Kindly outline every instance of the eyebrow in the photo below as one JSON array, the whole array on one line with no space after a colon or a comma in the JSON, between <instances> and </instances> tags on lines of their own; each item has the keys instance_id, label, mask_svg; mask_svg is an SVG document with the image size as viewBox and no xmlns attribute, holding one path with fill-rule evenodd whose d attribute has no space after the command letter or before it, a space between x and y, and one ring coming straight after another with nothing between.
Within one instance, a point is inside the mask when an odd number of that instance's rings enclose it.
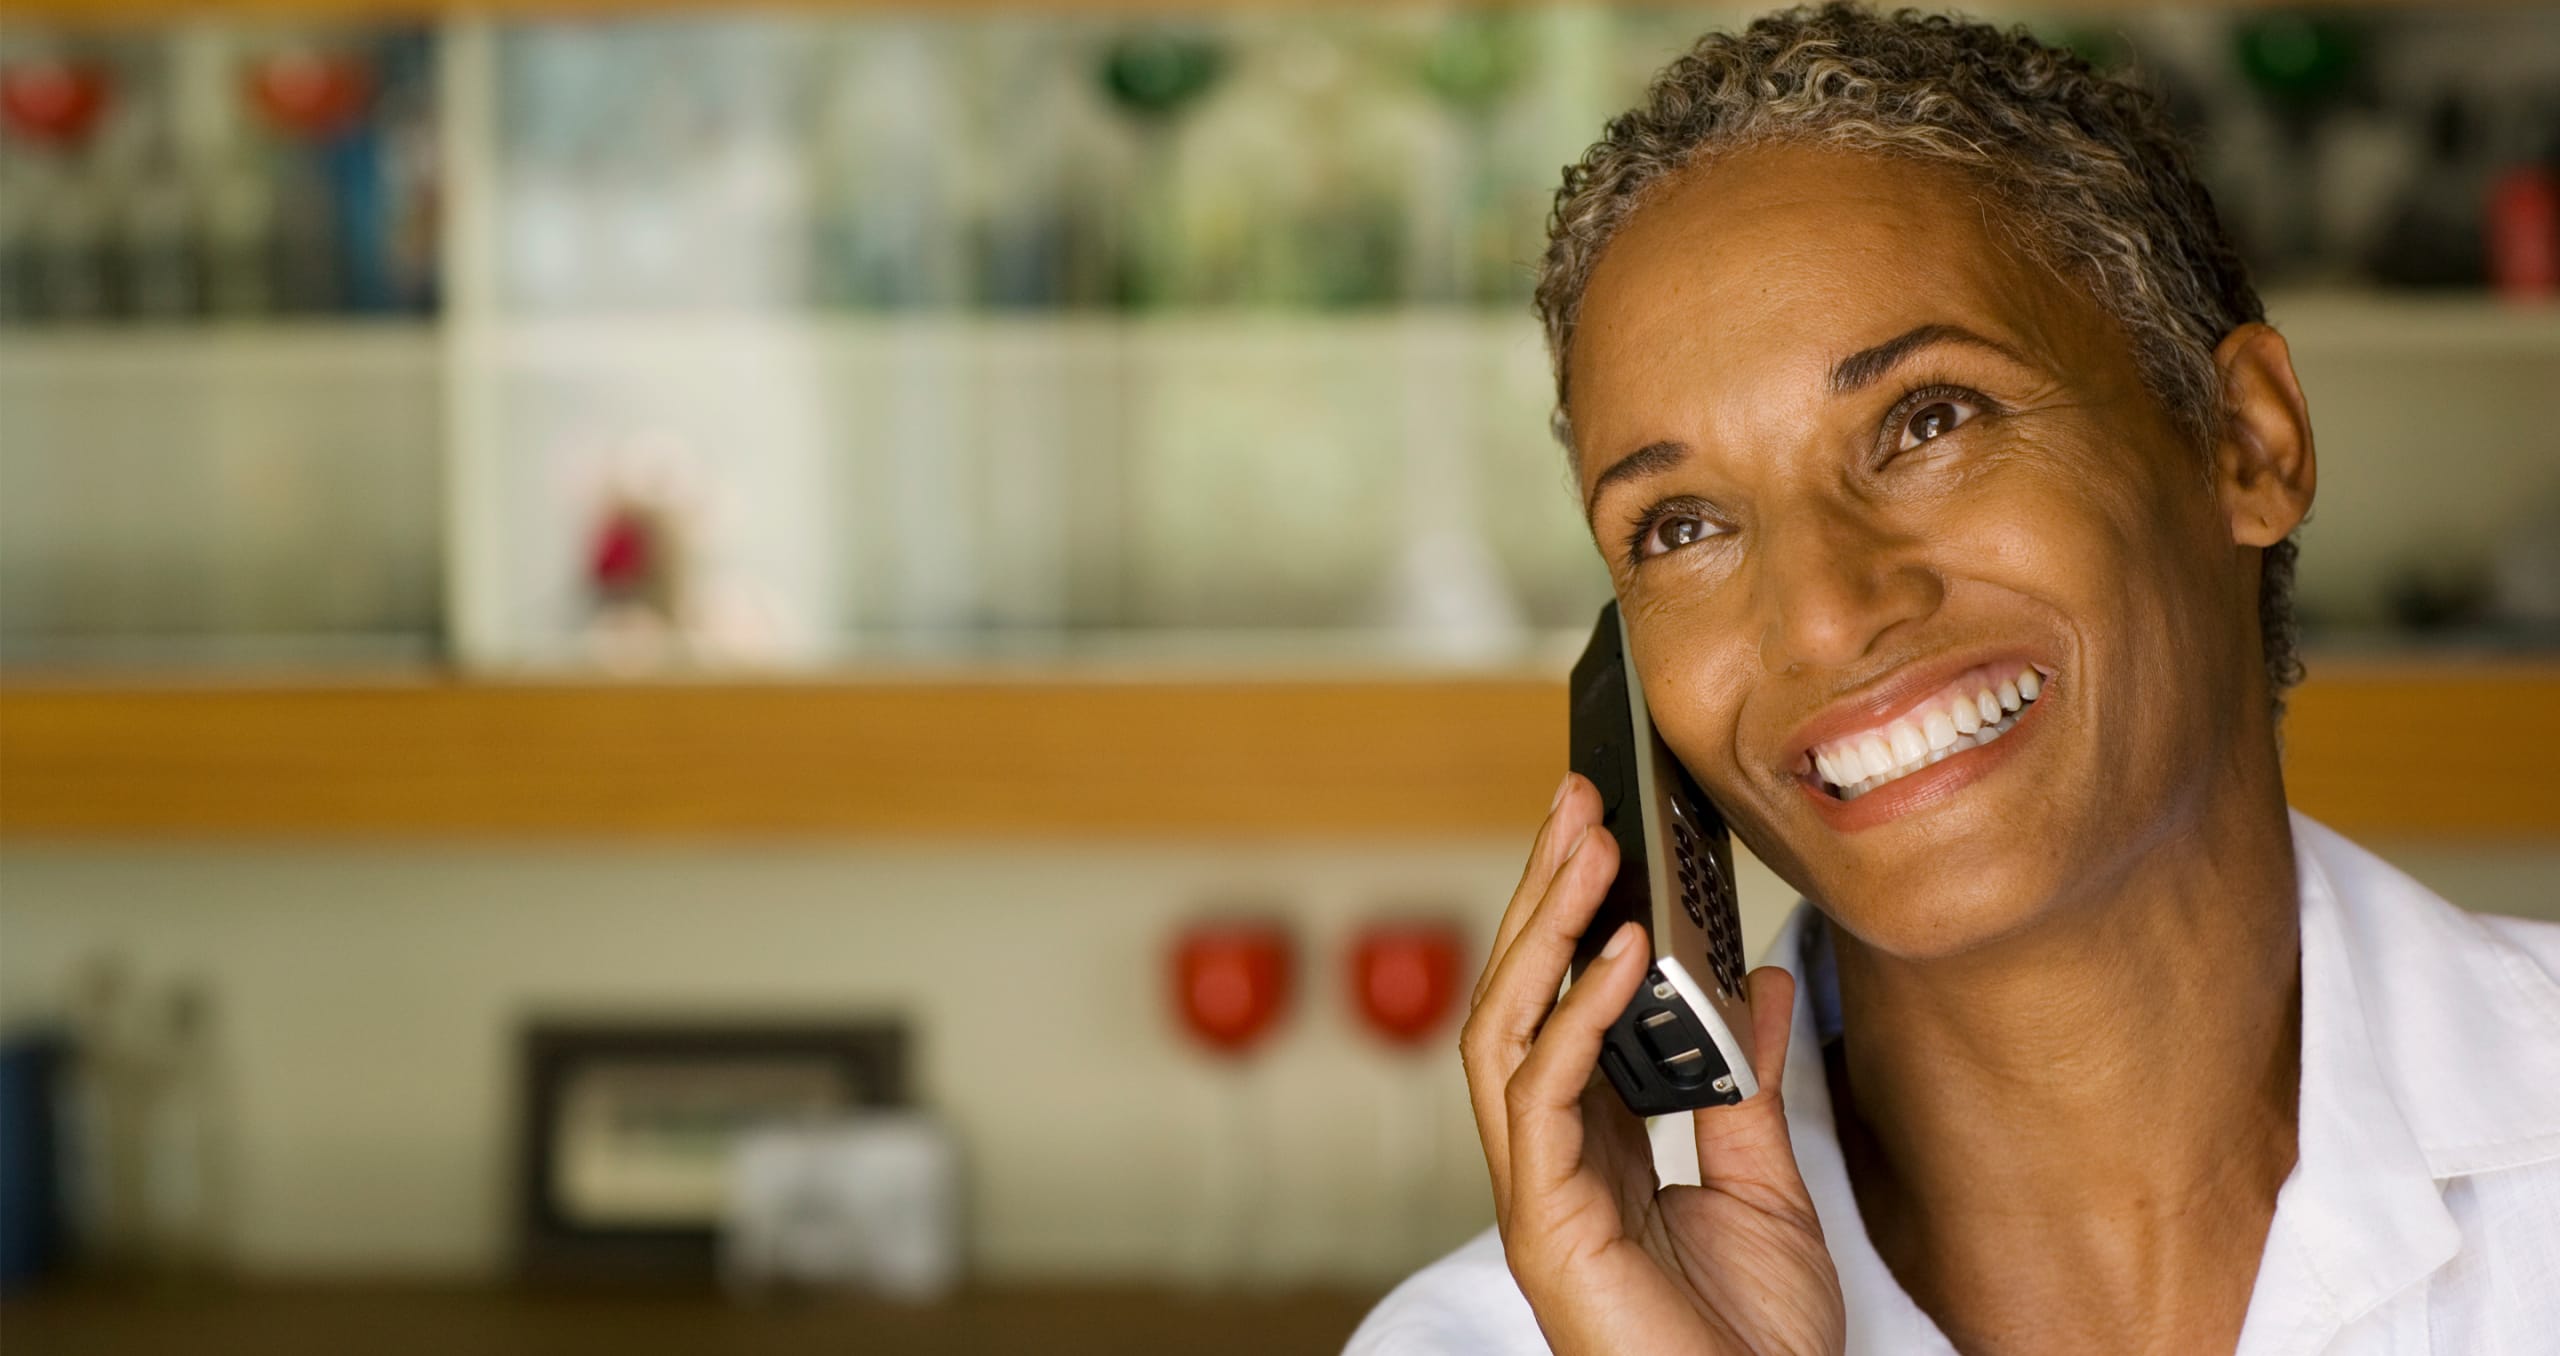
<instances>
[{"instance_id":1,"label":"eyebrow","mask_svg":"<svg viewBox=\"0 0 2560 1356\"><path fill-rule=\"evenodd\" d=\"M1665 440L1651 443L1627 455L1600 473L1586 498L1585 509L1586 520L1592 517L1598 501L1609 486L1620 480L1643 477L1673 468L1688 455L1687 445L1674 441Z\"/></svg>"},{"instance_id":2,"label":"eyebrow","mask_svg":"<svg viewBox=\"0 0 2560 1356\"><path fill-rule=\"evenodd\" d=\"M1835 364L1827 381L1833 395L1849 394L1882 378L1909 357L1932 346L1949 343L1964 344L1992 352L2022 366L2030 365L2014 348L1957 325L1933 322L1919 325L1899 335L1852 354ZM1643 446L1608 467L1596 477L1584 504L1586 520L1592 517L1605 490L1618 481L1645 477L1673 468L1688 456L1687 444L1664 439Z\"/></svg>"},{"instance_id":3,"label":"eyebrow","mask_svg":"<svg viewBox=\"0 0 2560 1356\"><path fill-rule=\"evenodd\" d=\"M1905 359L1926 348L1945 343L1957 343L1982 348L2025 366L2025 360L2011 347L1953 324L1930 323L1917 326L1895 337L1852 354L1836 363L1829 376L1829 389L1835 395L1853 392L1881 378Z\"/></svg>"}]
</instances>

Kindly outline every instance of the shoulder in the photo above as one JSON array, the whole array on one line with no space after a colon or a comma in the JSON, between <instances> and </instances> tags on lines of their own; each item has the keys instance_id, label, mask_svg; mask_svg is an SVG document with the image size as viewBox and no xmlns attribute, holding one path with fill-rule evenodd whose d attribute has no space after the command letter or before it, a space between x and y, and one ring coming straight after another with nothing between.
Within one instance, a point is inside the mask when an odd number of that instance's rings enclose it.
<instances>
[{"instance_id":1,"label":"shoulder","mask_svg":"<svg viewBox=\"0 0 2560 1356\"><path fill-rule=\"evenodd\" d=\"M2483 914L2473 916L2488 935L2516 954L2517 958L2533 967L2547 980L2560 975L2560 922Z\"/></svg>"},{"instance_id":2,"label":"shoulder","mask_svg":"<svg viewBox=\"0 0 2560 1356\"><path fill-rule=\"evenodd\" d=\"M1452 1253L1409 1277L1374 1308L1351 1338L1344 1356L1425 1356L1434 1352L1475 1356L1546 1356L1548 1349L1527 1303L1508 1268L1497 1232L1489 1228Z\"/></svg>"},{"instance_id":3,"label":"shoulder","mask_svg":"<svg viewBox=\"0 0 2560 1356\"><path fill-rule=\"evenodd\" d=\"M2442 897L2361 846L2297 813L2295 817L2297 849L2336 904L2356 950L2355 963L2378 972L2387 991L2398 976L2409 975L2429 981L2436 988L2427 997L2441 1001L2445 986L2461 989L2484 977L2498 981L2506 998L2519 989L2539 1009L2560 990L2560 923L2471 912Z\"/></svg>"},{"instance_id":4,"label":"shoulder","mask_svg":"<svg viewBox=\"0 0 2560 1356\"><path fill-rule=\"evenodd\" d=\"M2560 924L2466 912L2332 831L2297 815L2297 842L2306 871L2305 926L2330 925L2339 933L2364 1036L2372 1042L2404 1115L2440 1180L2560 1160Z\"/></svg>"}]
</instances>

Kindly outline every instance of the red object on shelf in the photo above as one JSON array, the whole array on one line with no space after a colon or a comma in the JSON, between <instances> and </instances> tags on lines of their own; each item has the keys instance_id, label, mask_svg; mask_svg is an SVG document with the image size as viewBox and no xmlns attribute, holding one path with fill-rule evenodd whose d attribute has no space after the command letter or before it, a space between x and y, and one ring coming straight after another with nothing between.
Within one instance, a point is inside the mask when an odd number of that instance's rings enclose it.
<instances>
[{"instance_id":1,"label":"red object on shelf","mask_svg":"<svg viewBox=\"0 0 2560 1356\"><path fill-rule=\"evenodd\" d=\"M2533 165L2514 168L2500 177L2491 191L2487 216L2487 250L2493 286L2503 296L2520 299L2548 299L2560 293L2560 173L2547 166Z\"/></svg>"},{"instance_id":2,"label":"red object on shelf","mask_svg":"<svg viewBox=\"0 0 2560 1356\"><path fill-rule=\"evenodd\" d=\"M308 139L322 139L348 128L363 115L372 92L372 73L367 65L353 56L297 47L279 51L255 62L247 75L250 98L269 123L281 132Z\"/></svg>"},{"instance_id":3,"label":"red object on shelf","mask_svg":"<svg viewBox=\"0 0 2560 1356\"><path fill-rule=\"evenodd\" d=\"M619 507L608 513L595 538L590 558L590 581L601 594L616 596L637 591L657 564L658 550L649 517L629 507Z\"/></svg>"},{"instance_id":4,"label":"red object on shelf","mask_svg":"<svg viewBox=\"0 0 2560 1356\"><path fill-rule=\"evenodd\" d=\"M1350 984L1361 1019L1377 1034L1391 1044L1418 1045L1439 1030L1455 1012L1465 945L1464 933L1454 924L1436 921L1383 922L1366 928L1355 940L1350 953Z\"/></svg>"},{"instance_id":5,"label":"red object on shelf","mask_svg":"<svg viewBox=\"0 0 2560 1356\"><path fill-rule=\"evenodd\" d=\"M14 63L0 70L0 116L4 116L13 132L31 141L61 147L76 146L86 140L107 108L112 87L106 69L98 63L47 59Z\"/></svg>"},{"instance_id":6,"label":"red object on shelf","mask_svg":"<svg viewBox=\"0 0 2560 1356\"><path fill-rule=\"evenodd\" d=\"M1217 1053L1240 1056L1267 1035L1285 1011L1293 981L1295 943L1289 932L1278 923L1255 920L1228 920L1195 924L1178 935L1171 954L1177 1012L1190 1033Z\"/></svg>"}]
</instances>

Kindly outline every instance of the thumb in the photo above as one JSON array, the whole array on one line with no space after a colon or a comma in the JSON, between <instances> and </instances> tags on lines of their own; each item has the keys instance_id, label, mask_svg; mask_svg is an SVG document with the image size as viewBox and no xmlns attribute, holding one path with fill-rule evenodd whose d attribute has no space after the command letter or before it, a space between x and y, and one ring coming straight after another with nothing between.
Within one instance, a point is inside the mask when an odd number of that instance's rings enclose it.
<instances>
[{"instance_id":1,"label":"thumb","mask_svg":"<svg viewBox=\"0 0 2560 1356\"><path fill-rule=\"evenodd\" d=\"M1776 1187L1792 1199L1805 1196L1793 1155L1784 1109L1782 1087L1792 1030L1796 981L1780 967L1766 966L1752 972L1746 979L1752 1023L1752 1066L1760 1091L1739 1105L1703 1109L1693 1116L1702 1186L1729 1188L1752 1182Z\"/></svg>"}]
</instances>

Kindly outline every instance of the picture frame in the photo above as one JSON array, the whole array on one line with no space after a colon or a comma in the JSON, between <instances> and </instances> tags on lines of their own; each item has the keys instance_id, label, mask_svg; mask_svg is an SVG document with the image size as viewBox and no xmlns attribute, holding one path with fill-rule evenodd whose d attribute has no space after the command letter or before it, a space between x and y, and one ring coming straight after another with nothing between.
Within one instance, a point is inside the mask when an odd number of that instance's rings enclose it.
<instances>
[{"instance_id":1,"label":"picture frame","mask_svg":"<svg viewBox=\"0 0 2560 1356\"><path fill-rule=\"evenodd\" d=\"M750 1128L909 1105L907 1032L902 1022L883 1019L625 1020L581 1017L535 1019L519 1031L520 1089L515 1205L518 1272L538 1280L713 1277L730 1141Z\"/></svg>"}]
</instances>

